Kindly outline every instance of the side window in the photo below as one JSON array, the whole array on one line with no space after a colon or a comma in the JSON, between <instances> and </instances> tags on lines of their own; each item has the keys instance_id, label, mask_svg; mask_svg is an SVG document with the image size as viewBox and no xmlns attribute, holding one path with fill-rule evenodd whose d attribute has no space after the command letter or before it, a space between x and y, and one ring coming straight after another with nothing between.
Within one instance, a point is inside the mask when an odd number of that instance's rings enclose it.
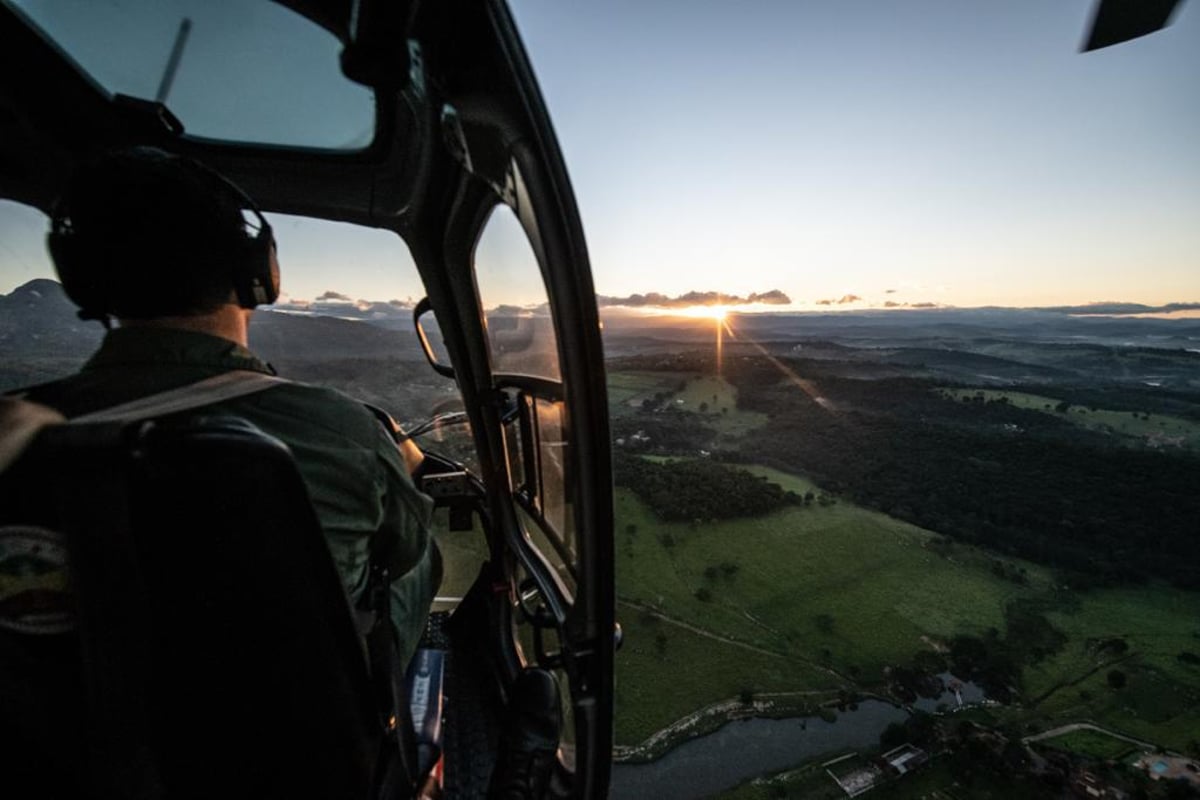
<instances>
[{"instance_id":1,"label":"side window","mask_svg":"<svg viewBox=\"0 0 1200 800\"><path fill-rule=\"evenodd\" d=\"M78 320L74 306L61 289L45 245L45 237L48 227L46 215L36 208L8 200L0 200L0 392L58 379L77 371L100 343L103 332L100 324Z\"/></svg>"},{"instance_id":2,"label":"side window","mask_svg":"<svg viewBox=\"0 0 1200 800\"><path fill-rule=\"evenodd\" d=\"M492 213L477 243L474 260L475 277L487 326L488 341L497 382L514 399L518 412L512 418L506 440L511 486L518 501L520 522L530 542L553 570L566 594L573 595L577 573L577 549L572 508L569 441L570 431L565 409L557 344L546 291L537 259L522 227L510 208L500 204Z\"/></svg>"},{"instance_id":3,"label":"side window","mask_svg":"<svg viewBox=\"0 0 1200 800\"><path fill-rule=\"evenodd\" d=\"M494 372L533 376L556 381L561 379L556 339L550 314L548 298L537 260L523 229L510 208L498 204L485 226L476 247L474 261L476 284L483 304Z\"/></svg>"}]
</instances>

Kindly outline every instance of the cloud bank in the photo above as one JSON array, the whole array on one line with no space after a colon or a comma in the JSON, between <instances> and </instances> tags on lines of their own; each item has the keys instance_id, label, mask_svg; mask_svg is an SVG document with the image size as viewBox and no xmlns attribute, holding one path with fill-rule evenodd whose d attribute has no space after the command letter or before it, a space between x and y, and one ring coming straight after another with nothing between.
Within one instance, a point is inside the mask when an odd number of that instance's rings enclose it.
<instances>
[{"instance_id":1,"label":"cloud bank","mask_svg":"<svg viewBox=\"0 0 1200 800\"><path fill-rule=\"evenodd\" d=\"M1157 314L1187 311L1200 310L1200 303L1171 303L1154 306L1135 303L1111 301L1106 301L1070 306L1062 306L1046 307L1038 310L1072 314L1124 315L1153 313Z\"/></svg>"}]
</instances>

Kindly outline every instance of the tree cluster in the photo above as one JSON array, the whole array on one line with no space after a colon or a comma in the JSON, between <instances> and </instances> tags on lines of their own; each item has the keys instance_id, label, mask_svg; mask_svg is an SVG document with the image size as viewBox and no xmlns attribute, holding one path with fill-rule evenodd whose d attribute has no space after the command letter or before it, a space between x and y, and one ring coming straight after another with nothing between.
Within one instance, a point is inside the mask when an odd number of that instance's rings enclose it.
<instances>
[{"instance_id":1,"label":"tree cluster","mask_svg":"<svg viewBox=\"0 0 1200 800\"><path fill-rule=\"evenodd\" d=\"M804 392L778 372L741 363L726 374L739 387L739 406L771 415L771 424L749 434L742 446L742 458L810 475L819 483L864 504L937 532L1111 584L1163 578L1185 587L1200 587L1200 549L1194 545L1195 522L1200 516L1200 458L1189 452L1154 452L1117 446L1105 435L1076 426L1058 416L1003 403L966 404L948 399L930 382L914 379L852 380L821 373L817 363L794 360L789 366L808 383Z\"/></svg>"},{"instance_id":2,"label":"tree cluster","mask_svg":"<svg viewBox=\"0 0 1200 800\"><path fill-rule=\"evenodd\" d=\"M660 519L667 521L704 521L759 516L789 505L802 504L801 497L749 472L705 459L685 460L659 463L618 451L614 459L614 478L616 485L630 489L642 499Z\"/></svg>"}]
</instances>

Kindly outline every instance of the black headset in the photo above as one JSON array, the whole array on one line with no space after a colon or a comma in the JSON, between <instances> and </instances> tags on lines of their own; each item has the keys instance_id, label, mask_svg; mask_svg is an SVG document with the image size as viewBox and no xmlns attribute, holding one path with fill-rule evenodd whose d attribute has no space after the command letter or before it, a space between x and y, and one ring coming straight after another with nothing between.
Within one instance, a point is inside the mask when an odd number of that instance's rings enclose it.
<instances>
[{"instance_id":1,"label":"black headset","mask_svg":"<svg viewBox=\"0 0 1200 800\"><path fill-rule=\"evenodd\" d=\"M229 266L231 283L240 307L248 309L273 303L279 296L280 280L275 241L271 227L253 200L238 186L211 168L193 159L164 153L168 157L208 178L216 185L229 192L241 211L248 211L257 219L257 231L245 231L241 241L232 244L233 255ZM80 307L80 318L106 320L112 312L113 304L111 281L92 261L97 250L89 235L75 230L72 224L70 208L61 199L52 210L47 245L66 295Z\"/></svg>"}]
</instances>

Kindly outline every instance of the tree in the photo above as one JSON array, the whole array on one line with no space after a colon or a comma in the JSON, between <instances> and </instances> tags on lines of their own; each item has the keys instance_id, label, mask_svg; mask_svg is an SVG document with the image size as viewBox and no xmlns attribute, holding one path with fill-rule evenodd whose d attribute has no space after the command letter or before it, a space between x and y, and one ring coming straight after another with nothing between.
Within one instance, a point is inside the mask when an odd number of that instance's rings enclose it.
<instances>
[{"instance_id":1,"label":"tree","mask_svg":"<svg viewBox=\"0 0 1200 800\"><path fill-rule=\"evenodd\" d=\"M701 587L695 591L694 596L702 602L712 602L713 596L711 590L706 587Z\"/></svg>"},{"instance_id":2,"label":"tree","mask_svg":"<svg viewBox=\"0 0 1200 800\"><path fill-rule=\"evenodd\" d=\"M815 625L820 632L826 634L832 634L834 625L834 619L832 615L825 613L816 615L814 619Z\"/></svg>"},{"instance_id":3,"label":"tree","mask_svg":"<svg viewBox=\"0 0 1200 800\"><path fill-rule=\"evenodd\" d=\"M881 734L879 740L881 748L885 750L889 750L904 744L907 740L908 735L907 730L903 724L897 722L893 722L888 725Z\"/></svg>"},{"instance_id":4,"label":"tree","mask_svg":"<svg viewBox=\"0 0 1200 800\"><path fill-rule=\"evenodd\" d=\"M1113 689L1119 689L1124 688L1127 684L1127 677L1125 673L1115 669L1108 672L1106 678L1108 685Z\"/></svg>"},{"instance_id":5,"label":"tree","mask_svg":"<svg viewBox=\"0 0 1200 800\"><path fill-rule=\"evenodd\" d=\"M699 404L699 411L702 413L706 413L709 407L707 402L703 401Z\"/></svg>"}]
</instances>

